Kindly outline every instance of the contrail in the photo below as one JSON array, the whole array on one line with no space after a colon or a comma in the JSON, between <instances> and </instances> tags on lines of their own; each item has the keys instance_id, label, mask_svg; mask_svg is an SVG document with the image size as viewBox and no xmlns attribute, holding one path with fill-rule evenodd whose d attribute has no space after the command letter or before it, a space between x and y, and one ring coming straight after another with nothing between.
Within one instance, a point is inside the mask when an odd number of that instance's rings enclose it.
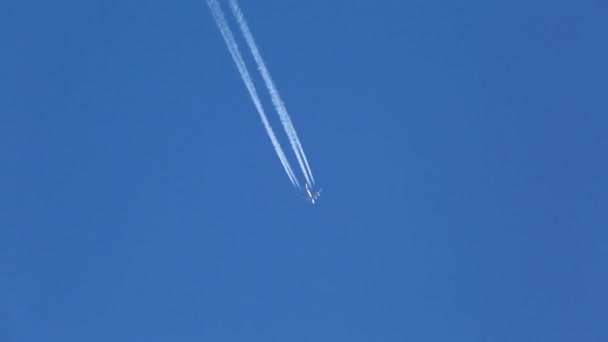
<instances>
[{"instance_id":1,"label":"contrail","mask_svg":"<svg viewBox=\"0 0 608 342\"><path fill-rule=\"evenodd\" d=\"M294 186L300 187L296 177L281 147L265 114L254 84L251 78L233 35L225 19L224 14L217 0L207 0L217 26L220 31L229 51L256 108L259 114L276 152L290 180Z\"/></svg>"},{"instance_id":2,"label":"contrail","mask_svg":"<svg viewBox=\"0 0 608 342\"><path fill-rule=\"evenodd\" d=\"M286 108L280 96L254 40L253 36L241 11L236 0L230 0L231 9L238 22L239 26L252 53L267 88L269 92L274 106L279 115L280 119L287 134L293 150L308 184L314 184L314 178L297 134Z\"/></svg>"}]
</instances>

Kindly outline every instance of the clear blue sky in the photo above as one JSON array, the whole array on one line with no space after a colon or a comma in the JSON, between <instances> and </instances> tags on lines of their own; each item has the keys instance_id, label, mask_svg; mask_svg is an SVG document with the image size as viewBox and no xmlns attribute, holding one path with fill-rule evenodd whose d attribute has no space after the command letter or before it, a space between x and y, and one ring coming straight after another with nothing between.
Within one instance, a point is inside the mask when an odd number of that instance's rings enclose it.
<instances>
[{"instance_id":1,"label":"clear blue sky","mask_svg":"<svg viewBox=\"0 0 608 342\"><path fill-rule=\"evenodd\" d=\"M285 175L204 1L60 0L3 1L0 10L0 341L608 341L608 270L608 204L607 5L602 1L331 1L241 1L242 8L294 122L323 195L316 206L302 200ZM281 127L247 50L243 50L277 133Z\"/></svg>"}]
</instances>

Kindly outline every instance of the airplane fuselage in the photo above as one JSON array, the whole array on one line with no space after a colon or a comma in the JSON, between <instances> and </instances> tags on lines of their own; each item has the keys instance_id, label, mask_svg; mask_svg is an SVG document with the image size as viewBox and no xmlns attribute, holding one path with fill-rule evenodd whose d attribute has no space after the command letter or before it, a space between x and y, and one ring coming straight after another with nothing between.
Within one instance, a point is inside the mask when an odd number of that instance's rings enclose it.
<instances>
[{"instance_id":1,"label":"airplane fuselage","mask_svg":"<svg viewBox=\"0 0 608 342\"><path fill-rule=\"evenodd\" d=\"M307 194L308 197L312 204L316 204L315 203L317 199L320 195L321 189L315 194L314 195L308 184L306 184L305 187Z\"/></svg>"}]
</instances>

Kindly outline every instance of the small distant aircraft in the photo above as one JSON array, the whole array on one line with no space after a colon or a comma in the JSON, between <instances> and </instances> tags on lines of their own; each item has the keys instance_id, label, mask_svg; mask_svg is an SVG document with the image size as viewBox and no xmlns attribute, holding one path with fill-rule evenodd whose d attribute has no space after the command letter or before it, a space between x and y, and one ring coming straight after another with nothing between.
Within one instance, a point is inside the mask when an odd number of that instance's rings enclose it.
<instances>
[{"instance_id":1,"label":"small distant aircraft","mask_svg":"<svg viewBox=\"0 0 608 342\"><path fill-rule=\"evenodd\" d=\"M319 191L313 194L313 192L307 182L305 185L305 186L308 198L308 200L310 200L312 204L315 204L315 202L320 195L322 189L319 189Z\"/></svg>"}]
</instances>

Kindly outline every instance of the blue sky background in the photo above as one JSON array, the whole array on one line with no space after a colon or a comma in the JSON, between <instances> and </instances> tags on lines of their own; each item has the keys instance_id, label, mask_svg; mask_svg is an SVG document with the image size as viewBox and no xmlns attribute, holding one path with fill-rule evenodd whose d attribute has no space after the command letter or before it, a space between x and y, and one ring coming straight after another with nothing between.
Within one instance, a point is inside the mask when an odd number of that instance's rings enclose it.
<instances>
[{"instance_id":1,"label":"blue sky background","mask_svg":"<svg viewBox=\"0 0 608 342\"><path fill-rule=\"evenodd\" d=\"M51 1L3 1L0 14L0 341L607 341L608 257L608 181L606 4L601 1L361 1L241 1L242 8L297 129L323 196L315 207L299 198L283 171L204 1ZM277 133L281 127L261 82L256 83ZM253 75L260 81L248 50L242 49Z\"/></svg>"}]
</instances>

